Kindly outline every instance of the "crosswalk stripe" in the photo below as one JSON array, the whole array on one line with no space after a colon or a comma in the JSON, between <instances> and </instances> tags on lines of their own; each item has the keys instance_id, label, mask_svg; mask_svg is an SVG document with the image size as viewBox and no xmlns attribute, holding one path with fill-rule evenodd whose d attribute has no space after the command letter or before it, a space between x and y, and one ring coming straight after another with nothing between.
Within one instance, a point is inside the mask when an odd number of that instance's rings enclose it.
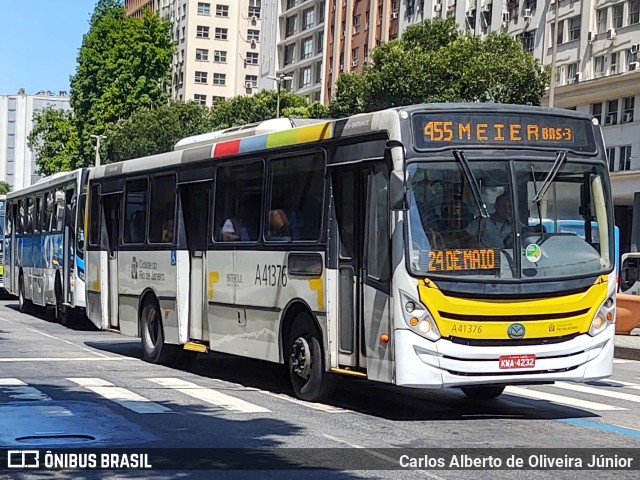
<instances>
[{"instance_id":1,"label":"crosswalk stripe","mask_svg":"<svg viewBox=\"0 0 640 480\"><path fill-rule=\"evenodd\" d=\"M124 407L137 413L146 414L166 413L172 410L157 403L153 402L142 396L122 387L117 387L108 381L98 378L66 378L70 381Z\"/></svg>"},{"instance_id":2,"label":"crosswalk stripe","mask_svg":"<svg viewBox=\"0 0 640 480\"><path fill-rule=\"evenodd\" d=\"M265 413L271 411L265 408L226 394L186 381L176 378L148 378L148 380L164 387L173 389L192 397L231 411L243 413Z\"/></svg>"},{"instance_id":3,"label":"crosswalk stripe","mask_svg":"<svg viewBox=\"0 0 640 480\"><path fill-rule=\"evenodd\" d=\"M0 378L0 391L5 392L11 398L17 400L52 400L49 396L34 387L29 386L21 380L14 378Z\"/></svg>"},{"instance_id":4,"label":"crosswalk stripe","mask_svg":"<svg viewBox=\"0 0 640 480\"><path fill-rule=\"evenodd\" d=\"M553 387L584 393L592 395L596 395L628 401L638 403L640 403L640 396L621 392L608 390L604 388L600 388L583 385L564 382L556 382Z\"/></svg>"},{"instance_id":5,"label":"crosswalk stripe","mask_svg":"<svg viewBox=\"0 0 640 480\"><path fill-rule=\"evenodd\" d=\"M614 358L613 361L614 364L620 364L629 363L633 362L633 360L623 359L618 358Z\"/></svg>"},{"instance_id":6,"label":"crosswalk stripe","mask_svg":"<svg viewBox=\"0 0 640 480\"><path fill-rule=\"evenodd\" d=\"M615 384L632 389L636 390L640 389L640 384L636 383L619 380L616 380L608 378L598 381L595 386L601 386L604 384ZM616 386L614 385L608 385L611 386Z\"/></svg>"},{"instance_id":7,"label":"crosswalk stripe","mask_svg":"<svg viewBox=\"0 0 640 480\"><path fill-rule=\"evenodd\" d=\"M611 405L583 400L576 398L559 395L520 387L509 386L504 390L508 394L539 400L543 400L558 404L565 405L577 408L582 408L590 410L603 411L628 410L628 409Z\"/></svg>"},{"instance_id":8,"label":"crosswalk stripe","mask_svg":"<svg viewBox=\"0 0 640 480\"><path fill-rule=\"evenodd\" d=\"M343 413L348 411L341 408L323 404L317 403L313 403L304 401L291 397L287 395L274 393L269 391L259 390L261 393L284 400L293 403L298 404L310 408L322 411L329 413Z\"/></svg>"}]
</instances>

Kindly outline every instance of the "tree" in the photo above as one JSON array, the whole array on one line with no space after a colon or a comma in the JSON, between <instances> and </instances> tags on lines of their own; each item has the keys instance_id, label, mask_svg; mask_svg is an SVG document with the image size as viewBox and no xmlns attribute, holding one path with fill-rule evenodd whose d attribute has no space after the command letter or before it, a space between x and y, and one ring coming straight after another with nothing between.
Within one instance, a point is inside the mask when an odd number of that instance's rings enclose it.
<instances>
[{"instance_id":1,"label":"tree","mask_svg":"<svg viewBox=\"0 0 640 480\"><path fill-rule=\"evenodd\" d=\"M128 119L119 121L109 129L107 134L108 150L108 163L115 162L170 151L178 140L185 137L206 132L212 129L210 114L210 110L196 103L171 102L156 109L147 109L139 110L131 115Z\"/></svg>"},{"instance_id":2,"label":"tree","mask_svg":"<svg viewBox=\"0 0 640 480\"><path fill-rule=\"evenodd\" d=\"M92 164L94 157L94 144L90 134L102 134L113 124L128 117L139 109L158 107L167 103L170 78L171 62L175 49L171 39L171 25L157 15L147 12L142 19L126 16L121 0L99 0L91 17L89 32L84 35L82 45L78 53L76 74L71 77L71 104L74 110L77 129L81 140L79 151L82 166Z\"/></svg>"},{"instance_id":3,"label":"tree","mask_svg":"<svg viewBox=\"0 0 640 480\"><path fill-rule=\"evenodd\" d=\"M371 51L372 65L366 68L363 75L345 74L338 79L336 93L329 107L332 115L341 117L365 111L373 111L396 106L434 102L489 102L539 105L549 80L549 71L542 69L538 60L523 50L520 43L508 35L492 33L484 38L459 32L453 18L429 21L409 27L400 39L381 44Z\"/></svg>"},{"instance_id":4,"label":"tree","mask_svg":"<svg viewBox=\"0 0 640 480\"><path fill-rule=\"evenodd\" d=\"M9 184L8 183L4 181L0 181L0 195L5 195L10 192L11 188Z\"/></svg>"},{"instance_id":5,"label":"tree","mask_svg":"<svg viewBox=\"0 0 640 480\"><path fill-rule=\"evenodd\" d=\"M34 152L39 175L50 175L57 172L71 170L78 167L78 155L80 143L73 112L69 110L58 109L52 106L48 106L42 110L34 113L33 122L33 128L28 136L28 147Z\"/></svg>"}]
</instances>

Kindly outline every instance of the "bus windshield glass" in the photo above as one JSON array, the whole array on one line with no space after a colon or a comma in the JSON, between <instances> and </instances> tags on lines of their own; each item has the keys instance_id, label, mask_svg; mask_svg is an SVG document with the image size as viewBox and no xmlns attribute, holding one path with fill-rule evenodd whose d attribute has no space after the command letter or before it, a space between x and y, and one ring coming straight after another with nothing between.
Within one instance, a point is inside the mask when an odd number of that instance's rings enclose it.
<instances>
[{"instance_id":1,"label":"bus windshield glass","mask_svg":"<svg viewBox=\"0 0 640 480\"><path fill-rule=\"evenodd\" d=\"M602 165L564 160L553 176L548 174L554 165L554 158L489 160L476 160L466 153L470 172L465 172L463 164L452 157L450 161L421 161L408 164L409 228L408 254L412 273L422 276L444 276L459 279L495 279L508 281L564 278L608 273L613 263L613 233L609 231L606 172ZM544 195L536 201L545 181L552 184L544 190ZM489 216L480 214L482 205L486 205ZM480 201L476 201L473 190L479 190Z\"/></svg>"}]
</instances>

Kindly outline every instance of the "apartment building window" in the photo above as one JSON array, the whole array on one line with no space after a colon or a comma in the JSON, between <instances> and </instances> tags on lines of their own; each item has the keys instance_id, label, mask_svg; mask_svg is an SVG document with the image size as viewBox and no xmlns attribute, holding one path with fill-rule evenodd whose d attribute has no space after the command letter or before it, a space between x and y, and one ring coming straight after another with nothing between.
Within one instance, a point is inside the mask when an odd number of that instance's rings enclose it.
<instances>
[{"instance_id":1,"label":"apartment building window","mask_svg":"<svg viewBox=\"0 0 640 480\"><path fill-rule=\"evenodd\" d=\"M557 31L554 35L555 24L551 23L551 30L552 32L551 39L555 38L558 45L563 43L564 41L564 21L558 21L557 26Z\"/></svg>"},{"instance_id":2,"label":"apartment building window","mask_svg":"<svg viewBox=\"0 0 640 480\"><path fill-rule=\"evenodd\" d=\"M578 66L578 62L567 65L567 84L574 83L577 81Z\"/></svg>"},{"instance_id":3,"label":"apartment building window","mask_svg":"<svg viewBox=\"0 0 640 480\"><path fill-rule=\"evenodd\" d=\"M257 65L259 62L259 54L256 52L249 52L247 53L246 62L248 64Z\"/></svg>"},{"instance_id":4,"label":"apartment building window","mask_svg":"<svg viewBox=\"0 0 640 480\"><path fill-rule=\"evenodd\" d=\"M603 33L607 31L608 8L607 7L596 10L596 33Z\"/></svg>"},{"instance_id":5,"label":"apartment building window","mask_svg":"<svg viewBox=\"0 0 640 480\"><path fill-rule=\"evenodd\" d=\"M209 50L207 49L198 49L200 48L196 49L196 61L208 61L208 54Z\"/></svg>"},{"instance_id":6,"label":"apartment building window","mask_svg":"<svg viewBox=\"0 0 640 480\"><path fill-rule=\"evenodd\" d=\"M624 25L623 24L624 4L613 5L613 16L612 27L615 28L620 28Z\"/></svg>"},{"instance_id":7,"label":"apartment building window","mask_svg":"<svg viewBox=\"0 0 640 480\"><path fill-rule=\"evenodd\" d=\"M202 26L198 25L197 28L196 38L209 38L209 27L207 26Z\"/></svg>"},{"instance_id":8,"label":"apartment building window","mask_svg":"<svg viewBox=\"0 0 640 480\"><path fill-rule=\"evenodd\" d=\"M294 7L296 4L296 0L287 0L286 5L286 9L290 9Z\"/></svg>"},{"instance_id":9,"label":"apartment building window","mask_svg":"<svg viewBox=\"0 0 640 480\"><path fill-rule=\"evenodd\" d=\"M257 75L245 75L245 86L248 88L256 88L258 84L258 79Z\"/></svg>"},{"instance_id":10,"label":"apartment building window","mask_svg":"<svg viewBox=\"0 0 640 480\"><path fill-rule=\"evenodd\" d=\"M635 101L635 97L626 97L623 99L624 103L624 111L622 121L622 123L628 123L633 122L634 114Z\"/></svg>"},{"instance_id":11,"label":"apartment building window","mask_svg":"<svg viewBox=\"0 0 640 480\"><path fill-rule=\"evenodd\" d=\"M285 32L285 37L289 37L295 34L296 32L296 22L297 18L294 14L294 16L287 17L286 21Z\"/></svg>"},{"instance_id":12,"label":"apartment building window","mask_svg":"<svg viewBox=\"0 0 640 480\"><path fill-rule=\"evenodd\" d=\"M302 30L306 30L312 28L314 25L315 15L315 11L313 7L303 11L303 23Z\"/></svg>"},{"instance_id":13,"label":"apartment building window","mask_svg":"<svg viewBox=\"0 0 640 480\"><path fill-rule=\"evenodd\" d=\"M529 53L533 53L535 45L535 37L536 29L530 31L526 31L522 33L521 40L524 50Z\"/></svg>"},{"instance_id":14,"label":"apartment building window","mask_svg":"<svg viewBox=\"0 0 640 480\"><path fill-rule=\"evenodd\" d=\"M606 71L606 57L605 55L601 55L594 58L594 65L595 63L594 70L595 76L598 77L605 75Z\"/></svg>"},{"instance_id":15,"label":"apartment building window","mask_svg":"<svg viewBox=\"0 0 640 480\"><path fill-rule=\"evenodd\" d=\"M581 21L581 17L579 16L573 18L569 20L570 27L569 34L569 41L578 40L580 37Z\"/></svg>"},{"instance_id":16,"label":"apartment building window","mask_svg":"<svg viewBox=\"0 0 640 480\"><path fill-rule=\"evenodd\" d=\"M361 26L361 15L357 15L353 17L353 32L354 34L358 34L360 32Z\"/></svg>"},{"instance_id":17,"label":"apartment building window","mask_svg":"<svg viewBox=\"0 0 640 480\"><path fill-rule=\"evenodd\" d=\"M619 147L619 171L626 171L630 170L631 150L631 145L626 145L628 146L623 146Z\"/></svg>"},{"instance_id":18,"label":"apartment building window","mask_svg":"<svg viewBox=\"0 0 640 480\"><path fill-rule=\"evenodd\" d=\"M602 124L602 103L593 103L595 104L591 104L591 115L595 118L597 119L599 124Z\"/></svg>"},{"instance_id":19,"label":"apartment building window","mask_svg":"<svg viewBox=\"0 0 640 480\"><path fill-rule=\"evenodd\" d=\"M629 71L636 70L638 69L637 58L637 53L632 50L633 49L628 49L627 52L627 70Z\"/></svg>"},{"instance_id":20,"label":"apartment building window","mask_svg":"<svg viewBox=\"0 0 640 480\"><path fill-rule=\"evenodd\" d=\"M226 74L220 73L214 73L213 76L213 85L225 86L226 82Z\"/></svg>"},{"instance_id":21,"label":"apartment building window","mask_svg":"<svg viewBox=\"0 0 640 480\"><path fill-rule=\"evenodd\" d=\"M182 27L181 30L181 37L180 42L183 43L184 43L186 35L186 27Z\"/></svg>"},{"instance_id":22,"label":"apartment building window","mask_svg":"<svg viewBox=\"0 0 640 480\"><path fill-rule=\"evenodd\" d=\"M629 23L630 25L638 23L640 23L640 0L632 0L629 4Z\"/></svg>"},{"instance_id":23,"label":"apartment building window","mask_svg":"<svg viewBox=\"0 0 640 480\"><path fill-rule=\"evenodd\" d=\"M210 15L211 11L210 7L211 7L210 3L199 2L197 5L197 14L200 15Z\"/></svg>"},{"instance_id":24,"label":"apartment building window","mask_svg":"<svg viewBox=\"0 0 640 480\"><path fill-rule=\"evenodd\" d=\"M259 30L249 29L247 32L247 41L250 42L259 42L260 32Z\"/></svg>"},{"instance_id":25,"label":"apartment building window","mask_svg":"<svg viewBox=\"0 0 640 480\"><path fill-rule=\"evenodd\" d=\"M194 94L194 101L199 104L205 106L206 106L207 95L201 94Z\"/></svg>"},{"instance_id":26,"label":"apartment building window","mask_svg":"<svg viewBox=\"0 0 640 480\"><path fill-rule=\"evenodd\" d=\"M208 79L208 73L206 72L200 71L196 71L195 74L195 83L204 84L206 84Z\"/></svg>"},{"instance_id":27,"label":"apartment building window","mask_svg":"<svg viewBox=\"0 0 640 480\"><path fill-rule=\"evenodd\" d=\"M325 21L325 11L326 5L325 1L321 1L318 8L318 22L319 24Z\"/></svg>"},{"instance_id":28,"label":"apartment building window","mask_svg":"<svg viewBox=\"0 0 640 480\"><path fill-rule=\"evenodd\" d=\"M303 41L302 46L303 46L302 50L303 50L301 59L307 59L312 57L313 55L313 41L312 37L309 37L304 40Z\"/></svg>"},{"instance_id":29,"label":"apartment building window","mask_svg":"<svg viewBox=\"0 0 640 480\"><path fill-rule=\"evenodd\" d=\"M294 60L295 50L295 46L296 45L293 44L285 46L284 53L284 64L285 66L291 64Z\"/></svg>"},{"instance_id":30,"label":"apartment building window","mask_svg":"<svg viewBox=\"0 0 640 480\"><path fill-rule=\"evenodd\" d=\"M316 53L321 53L323 50L324 36L324 32L322 31L316 35Z\"/></svg>"},{"instance_id":31,"label":"apartment building window","mask_svg":"<svg viewBox=\"0 0 640 480\"><path fill-rule=\"evenodd\" d=\"M564 67L562 66L556 66L555 70L555 74L554 79L556 85L561 85L562 79L562 75Z\"/></svg>"},{"instance_id":32,"label":"apartment building window","mask_svg":"<svg viewBox=\"0 0 640 480\"><path fill-rule=\"evenodd\" d=\"M316 63L315 70L315 84L317 84L321 83L321 82L323 63L322 61Z\"/></svg>"},{"instance_id":33,"label":"apartment building window","mask_svg":"<svg viewBox=\"0 0 640 480\"><path fill-rule=\"evenodd\" d=\"M618 73L618 66L619 52L615 52L611 54L610 69L610 74L612 75Z\"/></svg>"},{"instance_id":34,"label":"apartment building window","mask_svg":"<svg viewBox=\"0 0 640 480\"><path fill-rule=\"evenodd\" d=\"M618 99L614 100L607 101L607 114L605 120L605 125L614 125L618 123Z\"/></svg>"},{"instance_id":35,"label":"apartment building window","mask_svg":"<svg viewBox=\"0 0 640 480\"><path fill-rule=\"evenodd\" d=\"M226 63L227 61L227 51L214 50L214 62L219 63Z\"/></svg>"},{"instance_id":36,"label":"apartment building window","mask_svg":"<svg viewBox=\"0 0 640 480\"><path fill-rule=\"evenodd\" d=\"M229 17L229 5L217 4L216 7L216 16L219 17Z\"/></svg>"},{"instance_id":37,"label":"apartment building window","mask_svg":"<svg viewBox=\"0 0 640 480\"><path fill-rule=\"evenodd\" d=\"M249 18L255 17L255 18L259 19L261 16L261 0L250 0L248 10L248 14Z\"/></svg>"},{"instance_id":38,"label":"apartment building window","mask_svg":"<svg viewBox=\"0 0 640 480\"><path fill-rule=\"evenodd\" d=\"M305 88L310 86L311 84L311 67L310 66L304 68L300 70L299 83L299 88Z\"/></svg>"},{"instance_id":39,"label":"apartment building window","mask_svg":"<svg viewBox=\"0 0 640 480\"><path fill-rule=\"evenodd\" d=\"M227 40L228 38L228 29L226 28L216 28L215 31L215 39L218 40Z\"/></svg>"},{"instance_id":40,"label":"apartment building window","mask_svg":"<svg viewBox=\"0 0 640 480\"><path fill-rule=\"evenodd\" d=\"M616 157L615 153L616 149L615 147L610 147L606 149L606 151L607 159L609 167L609 171L611 172L615 171L615 163Z\"/></svg>"},{"instance_id":41,"label":"apartment building window","mask_svg":"<svg viewBox=\"0 0 640 480\"><path fill-rule=\"evenodd\" d=\"M357 67L359 62L359 48L353 48L351 52L352 66L353 67Z\"/></svg>"},{"instance_id":42,"label":"apartment building window","mask_svg":"<svg viewBox=\"0 0 640 480\"><path fill-rule=\"evenodd\" d=\"M523 5L523 9L528 9L533 13L536 9L537 4L537 0L525 0Z\"/></svg>"}]
</instances>

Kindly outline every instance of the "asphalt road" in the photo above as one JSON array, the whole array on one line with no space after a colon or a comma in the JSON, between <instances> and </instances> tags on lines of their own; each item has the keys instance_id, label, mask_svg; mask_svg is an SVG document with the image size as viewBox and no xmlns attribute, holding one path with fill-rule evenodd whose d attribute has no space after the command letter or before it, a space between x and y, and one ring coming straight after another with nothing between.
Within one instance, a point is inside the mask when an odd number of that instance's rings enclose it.
<instances>
[{"instance_id":1,"label":"asphalt road","mask_svg":"<svg viewBox=\"0 0 640 480\"><path fill-rule=\"evenodd\" d=\"M187 371L142 362L139 340L89 329L70 329L49 321L43 315L21 315L12 300L0 303L0 446L7 448L231 448L264 449L301 448L290 455L327 456L330 468L325 470L217 472L183 471L57 471L8 472L3 478L306 478L390 478L473 479L638 478L638 471L593 471L365 470L396 465L392 454L377 449L396 448L395 453L414 448L484 448L496 453L508 448L531 448L533 454L543 448L640 448L640 420L636 412L640 403L640 362L616 359L613 378L592 384L564 384L511 388L497 400L480 402L467 400L459 390L421 391L395 388L361 381L341 380L334 400L327 404L310 404L294 399L282 366L219 354L202 355ZM262 450L248 450L243 460L248 466L270 459Z\"/></svg>"}]
</instances>

